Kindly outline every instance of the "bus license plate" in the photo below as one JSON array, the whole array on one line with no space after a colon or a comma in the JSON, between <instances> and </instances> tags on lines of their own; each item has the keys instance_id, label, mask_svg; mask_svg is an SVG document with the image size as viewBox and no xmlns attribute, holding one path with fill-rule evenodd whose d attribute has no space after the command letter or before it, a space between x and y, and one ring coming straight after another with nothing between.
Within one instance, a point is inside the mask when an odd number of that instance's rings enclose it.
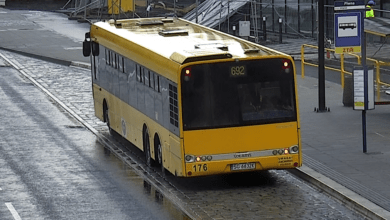
<instances>
[{"instance_id":1,"label":"bus license plate","mask_svg":"<svg viewBox=\"0 0 390 220\"><path fill-rule=\"evenodd\" d=\"M256 165L255 167L255 163L242 163L238 164L231 164L231 169L232 171L239 170L246 170L255 169Z\"/></svg>"}]
</instances>

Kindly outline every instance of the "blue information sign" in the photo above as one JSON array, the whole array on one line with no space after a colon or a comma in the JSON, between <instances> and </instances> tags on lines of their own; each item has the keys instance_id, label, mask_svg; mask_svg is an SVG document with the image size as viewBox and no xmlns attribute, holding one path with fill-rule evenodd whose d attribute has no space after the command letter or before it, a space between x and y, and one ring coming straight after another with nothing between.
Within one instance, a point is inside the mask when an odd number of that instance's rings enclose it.
<instances>
[{"instance_id":1,"label":"blue information sign","mask_svg":"<svg viewBox=\"0 0 390 220\"><path fill-rule=\"evenodd\" d=\"M335 11L339 11L354 10L365 9L365 5L364 0L356 0L352 1L335 1L334 4L334 9Z\"/></svg>"},{"instance_id":2,"label":"blue information sign","mask_svg":"<svg viewBox=\"0 0 390 220\"><path fill-rule=\"evenodd\" d=\"M361 52L361 24L362 20L360 12L347 12L345 13L335 13L335 43L336 53L350 52L354 53L355 52Z\"/></svg>"}]
</instances>

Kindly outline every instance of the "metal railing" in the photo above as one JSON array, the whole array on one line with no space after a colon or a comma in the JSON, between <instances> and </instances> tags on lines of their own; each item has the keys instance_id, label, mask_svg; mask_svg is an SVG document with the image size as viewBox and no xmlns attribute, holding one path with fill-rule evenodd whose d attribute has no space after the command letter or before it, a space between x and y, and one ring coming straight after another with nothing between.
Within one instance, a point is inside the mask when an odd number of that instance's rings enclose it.
<instances>
[{"instance_id":1,"label":"metal railing","mask_svg":"<svg viewBox=\"0 0 390 220\"><path fill-rule=\"evenodd\" d=\"M351 56L356 58L357 60L357 64L360 65L362 57L356 54L348 53L342 54L340 54L340 69L332 67L326 66L325 65L325 69L340 72L341 78L341 85L343 89L344 87L344 80L345 74L353 75L352 74L352 73L345 70L345 56ZM385 62L370 58L367 58L367 61L373 62L376 70L376 94L378 101L380 98L380 90L381 86L385 86L390 87L390 84L385 82L381 81L380 76L380 70L381 66L390 66L390 62ZM301 47L301 77L304 78L305 74L305 65L311 66L318 67L318 64L312 63L305 61L305 47L313 48L314 49L318 49L318 46L313 45L303 44ZM336 51L333 49L325 48L326 52L330 52L334 53Z\"/></svg>"}]
</instances>

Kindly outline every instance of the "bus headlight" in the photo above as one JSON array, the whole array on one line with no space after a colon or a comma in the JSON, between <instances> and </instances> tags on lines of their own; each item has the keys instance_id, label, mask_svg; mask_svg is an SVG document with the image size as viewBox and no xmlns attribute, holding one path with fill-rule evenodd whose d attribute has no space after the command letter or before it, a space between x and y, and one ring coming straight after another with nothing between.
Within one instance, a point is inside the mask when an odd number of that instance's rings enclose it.
<instances>
[{"instance_id":1,"label":"bus headlight","mask_svg":"<svg viewBox=\"0 0 390 220\"><path fill-rule=\"evenodd\" d=\"M186 155L185 158L186 162L194 162L195 161L195 157L191 155Z\"/></svg>"},{"instance_id":2,"label":"bus headlight","mask_svg":"<svg viewBox=\"0 0 390 220\"><path fill-rule=\"evenodd\" d=\"M298 153L299 149L300 148L296 145L289 148L289 150L290 154L294 154Z\"/></svg>"},{"instance_id":3,"label":"bus headlight","mask_svg":"<svg viewBox=\"0 0 390 220\"><path fill-rule=\"evenodd\" d=\"M214 158L210 155L198 156L189 155L185 155L185 162L190 163L195 162L199 162L210 161Z\"/></svg>"}]
</instances>

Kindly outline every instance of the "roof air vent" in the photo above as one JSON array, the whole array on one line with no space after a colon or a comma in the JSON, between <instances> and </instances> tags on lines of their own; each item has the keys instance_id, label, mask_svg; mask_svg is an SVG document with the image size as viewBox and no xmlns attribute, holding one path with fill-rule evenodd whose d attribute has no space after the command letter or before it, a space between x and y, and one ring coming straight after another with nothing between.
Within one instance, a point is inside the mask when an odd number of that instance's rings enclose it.
<instances>
[{"instance_id":1,"label":"roof air vent","mask_svg":"<svg viewBox=\"0 0 390 220\"><path fill-rule=\"evenodd\" d=\"M260 50L255 48L250 48L252 49L244 49L244 54L252 54L259 53Z\"/></svg>"},{"instance_id":2,"label":"roof air vent","mask_svg":"<svg viewBox=\"0 0 390 220\"><path fill-rule=\"evenodd\" d=\"M144 21L138 22L138 25L140 26L144 26L159 25L163 25L164 23L160 20L154 20L150 21Z\"/></svg>"},{"instance_id":3,"label":"roof air vent","mask_svg":"<svg viewBox=\"0 0 390 220\"><path fill-rule=\"evenodd\" d=\"M159 35L166 37L173 36L188 36L188 31L186 30L177 29L175 30L164 30L159 32Z\"/></svg>"},{"instance_id":4,"label":"roof air vent","mask_svg":"<svg viewBox=\"0 0 390 220\"><path fill-rule=\"evenodd\" d=\"M224 51L228 51L228 46L224 44L218 43L213 43L209 44L201 44L195 45L195 49L218 49Z\"/></svg>"}]
</instances>

